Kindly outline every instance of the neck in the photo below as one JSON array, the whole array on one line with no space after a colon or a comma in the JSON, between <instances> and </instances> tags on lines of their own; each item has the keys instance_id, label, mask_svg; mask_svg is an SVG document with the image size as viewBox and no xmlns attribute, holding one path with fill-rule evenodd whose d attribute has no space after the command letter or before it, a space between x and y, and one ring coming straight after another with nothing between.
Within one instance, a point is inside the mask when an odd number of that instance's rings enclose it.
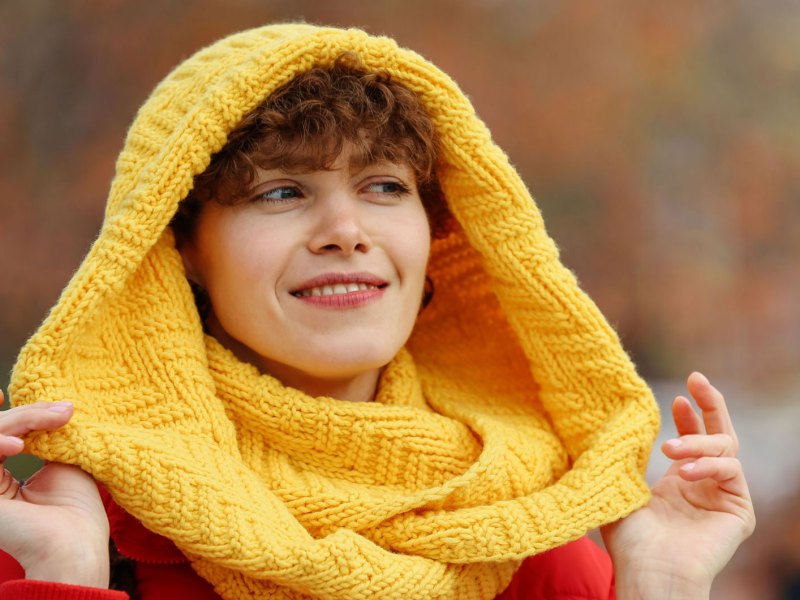
<instances>
[{"instance_id":1,"label":"neck","mask_svg":"<svg viewBox=\"0 0 800 600\"><path fill-rule=\"evenodd\" d=\"M381 370L376 368L351 377L333 378L326 378L314 377L286 366L261 362L261 370L275 377L285 385L296 388L310 396L323 396L345 401L360 402L368 402L374 400L376 393Z\"/></svg>"}]
</instances>

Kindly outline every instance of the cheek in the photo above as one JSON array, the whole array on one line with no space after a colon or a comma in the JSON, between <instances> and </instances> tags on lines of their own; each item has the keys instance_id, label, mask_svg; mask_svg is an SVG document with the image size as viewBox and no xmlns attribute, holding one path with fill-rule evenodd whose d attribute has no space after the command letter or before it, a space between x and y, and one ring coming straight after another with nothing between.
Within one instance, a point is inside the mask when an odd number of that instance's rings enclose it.
<instances>
[{"instance_id":1,"label":"cheek","mask_svg":"<svg viewBox=\"0 0 800 600\"><path fill-rule=\"evenodd\" d=\"M407 248L409 255L412 259L416 270L421 272L421 276L424 280L424 277L430 253L431 243L431 232L429 223L426 215L422 209L422 213L418 217L416 226L414 228L414 234L408 236L409 243Z\"/></svg>"},{"instance_id":2,"label":"cheek","mask_svg":"<svg viewBox=\"0 0 800 600\"><path fill-rule=\"evenodd\" d=\"M276 237L242 228L233 232L219 231L219 235L209 241L205 248L205 272L207 287L214 298L220 303L239 305L247 302L249 298L263 294L264 290L273 288L283 261L281 251L274 244Z\"/></svg>"},{"instance_id":3,"label":"cheek","mask_svg":"<svg viewBox=\"0 0 800 600\"><path fill-rule=\"evenodd\" d=\"M430 252L430 237L426 235L420 237L415 245L415 251L413 255L414 263L414 268L421 280L424 280L426 273Z\"/></svg>"},{"instance_id":4,"label":"cheek","mask_svg":"<svg viewBox=\"0 0 800 600\"><path fill-rule=\"evenodd\" d=\"M430 250L431 238L427 219L423 211L419 214L413 214L401 222L395 221L392 239L392 252L395 258L397 267L402 277L410 285L409 292L415 296L417 291L421 292L424 281Z\"/></svg>"}]
</instances>

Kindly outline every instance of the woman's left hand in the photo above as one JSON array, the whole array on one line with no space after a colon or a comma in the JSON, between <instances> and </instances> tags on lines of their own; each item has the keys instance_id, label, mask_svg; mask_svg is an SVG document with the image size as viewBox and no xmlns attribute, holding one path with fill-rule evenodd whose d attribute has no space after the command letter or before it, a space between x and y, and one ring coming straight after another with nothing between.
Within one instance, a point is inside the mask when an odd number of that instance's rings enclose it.
<instances>
[{"instance_id":1,"label":"woman's left hand","mask_svg":"<svg viewBox=\"0 0 800 600\"><path fill-rule=\"evenodd\" d=\"M712 580L729 561L737 548L755 529L755 516L746 480L737 455L739 444L722 394L700 373L693 373L688 380L688 388L702 413L702 420L686 397L679 396L673 401L672 412L679 437L665 442L661 449L673 462L665 474L653 487L653 497L647 506L602 529L604 541L614 562L618 598L708 598Z\"/></svg>"}]
</instances>

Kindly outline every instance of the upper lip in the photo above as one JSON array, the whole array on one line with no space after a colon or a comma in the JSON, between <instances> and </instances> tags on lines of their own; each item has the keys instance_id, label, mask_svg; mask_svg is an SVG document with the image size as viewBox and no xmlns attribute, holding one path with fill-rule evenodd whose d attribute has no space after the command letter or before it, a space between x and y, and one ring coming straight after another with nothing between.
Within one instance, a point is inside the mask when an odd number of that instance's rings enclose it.
<instances>
[{"instance_id":1,"label":"upper lip","mask_svg":"<svg viewBox=\"0 0 800 600\"><path fill-rule=\"evenodd\" d=\"M336 272L320 274L319 275L301 284L291 291L291 293L296 293L313 288L344 283L361 283L378 287L387 286L388 282L381 278L369 272L346 273Z\"/></svg>"}]
</instances>

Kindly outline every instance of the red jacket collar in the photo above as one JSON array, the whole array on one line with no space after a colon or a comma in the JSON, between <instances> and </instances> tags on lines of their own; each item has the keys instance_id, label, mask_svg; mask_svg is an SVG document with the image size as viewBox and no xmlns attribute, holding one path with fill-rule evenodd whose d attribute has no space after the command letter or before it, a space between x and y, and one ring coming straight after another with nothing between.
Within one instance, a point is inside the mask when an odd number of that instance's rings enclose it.
<instances>
[{"instance_id":1,"label":"red jacket collar","mask_svg":"<svg viewBox=\"0 0 800 600\"><path fill-rule=\"evenodd\" d=\"M172 541L147 529L135 518L114 502L110 494L102 485L98 483L98 488L108 517L111 536L120 554L138 562L160 564L170 564L185 563L189 561Z\"/></svg>"}]
</instances>

